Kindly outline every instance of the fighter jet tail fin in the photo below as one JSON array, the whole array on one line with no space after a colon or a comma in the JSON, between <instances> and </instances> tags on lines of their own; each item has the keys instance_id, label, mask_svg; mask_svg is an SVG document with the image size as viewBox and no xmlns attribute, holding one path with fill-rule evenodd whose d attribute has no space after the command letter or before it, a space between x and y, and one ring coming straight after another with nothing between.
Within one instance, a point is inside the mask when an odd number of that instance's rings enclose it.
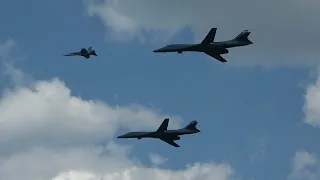
<instances>
[{"instance_id":1,"label":"fighter jet tail fin","mask_svg":"<svg viewBox=\"0 0 320 180\"><path fill-rule=\"evenodd\" d=\"M94 51L96 50L92 50L91 53L92 55L97 56L96 52Z\"/></svg>"},{"instance_id":2,"label":"fighter jet tail fin","mask_svg":"<svg viewBox=\"0 0 320 180\"><path fill-rule=\"evenodd\" d=\"M156 132L161 132L166 131L168 126L169 121L168 117L167 119L164 119L164 120L160 126L157 130Z\"/></svg>"},{"instance_id":3,"label":"fighter jet tail fin","mask_svg":"<svg viewBox=\"0 0 320 180\"><path fill-rule=\"evenodd\" d=\"M216 33L217 28L212 28L206 36L201 43L202 44L209 44L214 42L214 40Z\"/></svg>"},{"instance_id":4,"label":"fighter jet tail fin","mask_svg":"<svg viewBox=\"0 0 320 180\"><path fill-rule=\"evenodd\" d=\"M234 40L241 41L249 42L249 43L253 44L248 38L251 32L248 31L250 30L245 30L238 34L234 39Z\"/></svg>"}]
</instances>

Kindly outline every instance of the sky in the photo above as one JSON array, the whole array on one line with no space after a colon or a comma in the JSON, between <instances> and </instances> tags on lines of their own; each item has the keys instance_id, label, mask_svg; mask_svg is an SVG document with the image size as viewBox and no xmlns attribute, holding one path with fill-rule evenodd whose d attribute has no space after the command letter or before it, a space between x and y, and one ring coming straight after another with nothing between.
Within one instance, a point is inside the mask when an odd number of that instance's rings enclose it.
<instances>
[{"instance_id":1,"label":"sky","mask_svg":"<svg viewBox=\"0 0 320 180\"><path fill-rule=\"evenodd\" d=\"M320 1L308 0L302 2L297 0L265 1L244 0L240 2L207 0L196 1L190 0L163 1L149 0L126 1L122 0L90 0L84 1L70 0L42 1L2 0L0 4L0 54L0 179L13 180L127 180L151 179L160 180L315 180L320 179L320 146L316 139L320 134L320 86L318 38L320 30ZM199 43L213 26L217 28L216 41L232 39L247 28L251 33L249 38L254 44L245 47L229 49L229 54L223 55L229 62L221 63L201 53L175 53L157 54L152 51L170 43ZM176 148L156 139L116 139L117 136L129 131L156 130L165 118L170 118L169 129L183 127L193 120L198 120L199 134L182 136L177 143L182 147ZM90 47L95 49L99 56L88 59L80 57L64 57L63 54Z\"/></svg>"}]
</instances>

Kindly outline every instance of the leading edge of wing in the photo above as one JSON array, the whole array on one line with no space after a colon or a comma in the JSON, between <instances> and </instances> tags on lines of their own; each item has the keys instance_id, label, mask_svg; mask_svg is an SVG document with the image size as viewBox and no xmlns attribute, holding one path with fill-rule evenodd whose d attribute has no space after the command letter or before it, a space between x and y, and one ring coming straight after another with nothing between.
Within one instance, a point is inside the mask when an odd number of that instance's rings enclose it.
<instances>
[{"instance_id":1,"label":"leading edge of wing","mask_svg":"<svg viewBox=\"0 0 320 180\"><path fill-rule=\"evenodd\" d=\"M177 144L173 141L174 140L161 138L159 139L175 147L181 147Z\"/></svg>"},{"instance_id":2,"label":"leading edge of wing","mask_svg":"<svg viewBox=\"0 0 320 180\"><path fill-rule=\"evenodd\" d=\"M222 55L212 53L210 52L203 52L206 54L212 57L221 62L226 62L228 61L221 56Z\"/></svg>"}]
</instances>

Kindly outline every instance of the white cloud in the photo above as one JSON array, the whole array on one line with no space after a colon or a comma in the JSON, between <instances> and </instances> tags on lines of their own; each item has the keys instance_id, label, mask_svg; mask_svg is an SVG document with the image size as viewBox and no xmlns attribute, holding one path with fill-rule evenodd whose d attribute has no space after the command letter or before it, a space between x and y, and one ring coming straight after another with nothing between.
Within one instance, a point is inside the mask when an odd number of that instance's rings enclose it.
<instances>
[{"instance_id":1,"label":"white cloud","mask_svg":"<svg viewBox=\"0 0 320 180\"><path fill-rule=\"evenodd\" d=\"M309 124L315 127L320 127L320 75L318 75L316 82L313 84L308 85L306 88L306 92L304 98L304 103L303 110L305 114L304 122Z\"/></svg>"},{"instance_id":2,"label":"white cloud","mask_svg":"<svg viewBox=\"0 0 320 180\"><path fill-rule=\"evenodd\" d=\"M289 176L288 179L291 180L316 180L320 179L320 166L319 161L316 156L317 155L304 151L298 151L300 152L296 152L292 162L292 171Z\"/></svg>"},{"instance_id":3,"label":"white cloud","mask_svg":"<svg viewBox=\"0 0 320 180\"><path fill-rule=\"evenodd\" d=\"M317 160L316 161L316 156L307 152L303 151L300 151L296 153L294 158L293 161L293 171L296 172L300 171L309 166L311 166L315 165Z\"/></svg>"},{"instance_id":4,"label":"white cloud","mask_svg":"<svg viewBox=\"0 0 320 180\"><path fill-rule=\"evenodd\" d=\"M103 140L111 140L120 126L130 130L149 129L149 128L156 129L166 116L147 108L137 105L118 107L112 107L100 101L86 100L71 95L71 90L66 87L59 79L56 78L50 81L37 81L29 88L18 88L14 90L7 90L0 101L0 142L3 148L8 148L15 142L14 146L33 146L37 145L46 146L56 146L66 144L72 144L76 145L102 141ZM169 126L178 127L180 118L172 118Z\"/></svg>"},{"instance_id":5,"label":"white cloud","mask_svg":"<svg viewBox=\"0 0 320 180\"><path fill-rule=\"evenodd\" d=\"M196 180L198 179L209 180L213 179L218 180L224 180L229 179L233 177L233 173L230 167L225 164L205 163L203 164L197 163L192 165L189 165L184 169L173 171L169 169L147 168L134 166L129 168L123 169L120 171L103 175L96 175L92 173L87 173L72 171L73 172L64 173L53 179L54 180L74 180L82 175L82 179L80 180L124 180L133 179L131 180L148 179L161 180L165 179L170 180ZM83 178L84 176L87 178Z\"/></svg>"},{"instance_id":6,"label":"white cloud","mask_svg":"<svg viewBox=\"0 0 320 180\"><path fill-rule=\"evenodd\" d=\"M163 157L159 155L154 153L150 153L149 156L150 161L155 165L161 165L165 163L165 161L166 163L168 159Z\"/></svg>"},{"instance_id":7,"label":"white cloud","mask_svg":"<svg viewBox=\"0 0 320 180\"><path fill-rule=\"evenodd\" d=\"M6 89L0 100L0 179L11 180L102 180L125 179L139 180L143 178L173 179L178 180L191 179L207 179L228 180L234 173L228 164L200 163L188 166L184 169L175 171L166 169L152 168L147 168L135 157L129 156L131 147L119 145L112 140L120 127L128 130L147 129L156 129L166 116L152 109L137 105L123 106L114 107L100 101L86 100L72 95L70 90L58 77L51 80L34 81L26 86L16 86L11 89ZM170 127L175 128L180 126L181 117L171 117Z\"/></svg>"},{"instance_id":8,"label":"white cloud","mask_svg":"<svg viewBox=\"0 0 320 180\"><path fill-rule=\"evenodd\" d=\"M112 173L124 168L128 168L133 165L130 160L123 157L115 156L116 152L107 147L104 148L100 147L60 147L58 148L32 148L30 150L1 157L0 162L1 167L0 170L0 179L13 180L17 180L21 179L28 180L48 180L57 176L61 173L68 172L72 170L76 170L82 172L90 172L95 174L106 173Z\"/></svg>"},{"instance_id":9,"label":"white cloud","mask_svg":"<svg viewBox=\"0 0 320 180\"><path fill-rule=\"evenodd\" d=\"M101 1L90 1L86 6L89 15L99 17L112 34L118 37L123 37L127 38L131 37L147 37L150 39L146 34L152 35L158 39L165 39L188 27L195 33L196 40L200 41L213 26L218 28L216 40L224 40L235 37L239 32L245 29L249 29L252 33L250 36L254 44L247 47L232 50L227 56L231 63L238 64L288 65L294 65L298 64L311 65L317 64L317 60L314 55L319 55L317 35L320 30L320 23L317 18L320 16L320 1L316 0L308 0L304 1L294 0L287 0L279 1L275 0L263 1L246 0L238 1L232 1L228 0L224 1L202 0L201 2L192 0L177 0L173 1L167 0L138 0L134 1L120 0L105 0Z\"/></svg>"}]
</instances>

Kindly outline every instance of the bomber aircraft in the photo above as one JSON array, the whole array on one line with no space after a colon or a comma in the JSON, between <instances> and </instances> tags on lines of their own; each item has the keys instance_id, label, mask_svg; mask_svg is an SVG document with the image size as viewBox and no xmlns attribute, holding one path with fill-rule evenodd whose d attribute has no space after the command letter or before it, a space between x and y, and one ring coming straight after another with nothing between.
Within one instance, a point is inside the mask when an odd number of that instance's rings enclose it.
<instances>
[{"instance_id":1,"label":"bomber aircraft","mask_svg":"<svg viewBox=\"0 0 320 180\"><path fill-rule=\"evenodd\" d=\"M219 42L214 42L214 40L216 33L217 28L212 28L200 44L171 44L155 50L153 52L157 53L176 52L181 55L184 52L202 52L222 62L227 62L221 55L221 54L225 54L229 53L228 47L229 48L230 48L242 46L246 46L254 43L248 39L250 32L247 30L242 31L238 36L231 40Z\"/></svg>"},{"instance_id":2,"label":"bomber aircraft","mask_svg":"<svg viewBox=\"0 0 320 180\"><path fill-rule=\"evenodd\" d=\"M88 59L89 57L90 59L90 55L98 56L97 55L95 51L96 50L93 50L91 46L87 49L83 48L82 48L80 52L74 52L64 55L65 56L82 56Z\"/></svg>"},{"instance_id":3,"label":"bomber aircraft","mask_svg":"<svg viewBox=\"0 0 320 180\"><path fill-rule=\"evenodd\" d=\"M150 132L130 132L123 135L116 137L119 138L126 138L124 139L131 138L135 138L139 139L146 138L157 138L175 147L181 147L173 141L178 140L181 138L178 136L182 135L198 133L201 131L197 129L196 126L198 122L194 120L189 123L188 125L183 128L175 130L167 130L169 119L167 119L169 118L165 119L157 130L158 131Z\"/></svg>"}]
</instances>

